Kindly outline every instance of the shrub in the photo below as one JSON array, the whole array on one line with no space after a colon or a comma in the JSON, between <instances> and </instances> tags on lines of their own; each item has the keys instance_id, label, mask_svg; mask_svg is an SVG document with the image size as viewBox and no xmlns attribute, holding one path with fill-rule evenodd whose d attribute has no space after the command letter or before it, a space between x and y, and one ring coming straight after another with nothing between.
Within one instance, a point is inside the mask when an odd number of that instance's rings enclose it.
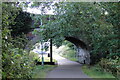
<instances>
[{"instance_id":1,"label":"shrub","mask_svg":"<svg viewBox=\"0 0 120 80\"><path fill-rule=\"evenodd\" d=\"M2 58L2 64L3 62L2 68L2 72L3 78L30 78L32 73L33 67L34 69L34 64L33 57L30 57L29 54L22 49L11 49L9 54L4 52L3 54L2 52L3 57Z\"/></svg>"},{"instance_id":2,"label":"shrub","mask_svg":"<svg viewBox=\"0 0 120 80\"><path fill-rule=\"evenodd\" d=\"M120 78L120 58L116 57L116 59L108 59L102 58L100 62L99 63L100 67L105 70L112 73L115 77Z\"/></svg>"}]
</instances>

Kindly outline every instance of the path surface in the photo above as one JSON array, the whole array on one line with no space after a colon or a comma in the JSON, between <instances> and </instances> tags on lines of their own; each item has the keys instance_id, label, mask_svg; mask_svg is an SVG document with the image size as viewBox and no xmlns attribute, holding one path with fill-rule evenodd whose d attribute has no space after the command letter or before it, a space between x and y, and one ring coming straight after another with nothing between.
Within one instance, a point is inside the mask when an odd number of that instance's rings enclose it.
<instances>
[{"instance_id":1,"label":"path surface","mask_svg":"<svg viewBox=\"0 0 120 80\"><path fill-rule=\"evenodd\" d=\"M82 72L81 67L82 65L76 62L72 61L69 60L60 56L56 56L54 57L58 62L58 67L57 67L53 70L48 73L47 78L90 78Z\"/></svg>"}]
</instances>

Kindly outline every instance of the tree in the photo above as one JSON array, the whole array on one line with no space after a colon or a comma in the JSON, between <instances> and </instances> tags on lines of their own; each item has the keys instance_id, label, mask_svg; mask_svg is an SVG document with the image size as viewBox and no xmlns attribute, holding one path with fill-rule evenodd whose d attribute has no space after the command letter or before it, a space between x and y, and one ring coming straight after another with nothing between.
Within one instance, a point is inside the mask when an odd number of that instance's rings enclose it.
<instances>
[{"instance_id":1,"label":"tree","mask_svg":"<svg viewBox=\"0 0 120 80\"><path fill-rule=\"evenodd\" d=\"M27 79L31 77L32 70L34 66L33 56L32 58L29 53L24 50L22 45L24 45L24 42L22 42L27 40L17 36L17 38L13 38L13 36L11 36L11 32L10 28L13 27L10 25L14 25L16 23L15 20L17 16L21 10L21 8L15 6L15 3L2 3L2 10L3 8L2 17L2 77L3 79L10 78L27 78ZM15 32L14 34L16 34Z\"/></svg>"},{"instance_id":2,"label":"tree","mask_svg":"<svg viewBox=\"0 0 120 80\"><path fill-rule=\"evenodd\" d=\"M12 36L18 36L22 34L26 34L31 31L32 22L32 18L31 18L29 13L21 11L20 11L18 15L16 17L14 21L15 23L13 26L12 24L10 29L13 30L11 32Z\"/></svg>"},{"instance_id":3,"label":"tree","mask_svg":"<svg viewBox=\"0 0 120 80\"><path fill-rule=\"evenodd\" d=\"M82 3L64 3L60 2L62 3L57 3L55 4L56 8L55 15L55 20L53 21L51 20L46 24L39 28L43 29L39 32L39 33L43 35L44 39L54 38L53 39L53 41L55 45L60 45L64 39L65 36L70 36L75 37L85 42L90 48L92 59L95 57L95 60L92 60L96 63L102 58L105 57L112 58L113 54L117 56L120 56L118 53L119 51L118 44L119 38L117 37L118 35L118 27L119 21L118 16L120 15L118 5L119 7L119 3ZM111 57L108 55L112 55ZM114 21L113 23L111 22ZM106 14L107 13L109 14ZM116 14L118 15L115 15ZM45 31L42 31L43 30Z\"/></svg>"}]
</instances>

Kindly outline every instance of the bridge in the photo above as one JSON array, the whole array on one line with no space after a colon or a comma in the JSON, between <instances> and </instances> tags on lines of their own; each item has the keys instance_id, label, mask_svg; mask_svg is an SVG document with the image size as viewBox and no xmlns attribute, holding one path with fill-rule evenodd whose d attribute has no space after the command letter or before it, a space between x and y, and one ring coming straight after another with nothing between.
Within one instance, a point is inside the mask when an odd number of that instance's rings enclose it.
<instances>
[{"instance_id":1,"label":"bridge","mask_svg":"<svg viewBox=\"0 0 120 80\"><path fill-rule=\"evenodd\" d=\"M66 40L72 43L77 47L77 51L76 55L78 60L78 62L85 64L90 64L90 56L87 45L85 44L86 43L77 38L69 36L71 37L68 36L65 36L65 40ZM30 51L34 44L35 45L37 43L41 41L41 36L35 35L31 35L32 38L30 40L26 46L26 48L24 48L28 51ZM53 53L52 55L52 39L50 39L50 63L53 64L52 57ZM38 28L37 30L39 30Z\"/></svg>"}]
</instances>

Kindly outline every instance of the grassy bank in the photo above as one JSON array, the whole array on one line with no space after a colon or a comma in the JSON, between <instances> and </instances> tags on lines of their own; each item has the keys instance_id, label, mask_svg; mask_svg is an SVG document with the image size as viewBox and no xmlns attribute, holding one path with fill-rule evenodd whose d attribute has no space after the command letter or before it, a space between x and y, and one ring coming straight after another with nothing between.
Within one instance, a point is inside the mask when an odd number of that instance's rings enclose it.
<instances>
[{"instance_id":1,"label":"grassy bank","mask_svg":"<svg viewBox=\"0 0 120 80\"><path fill-rule=\"evenodd\" d=\"M64 57L72 61L77 61L76 55L76 51L72 49L66 45L64 45L60 46L57 50L56 48L56 53L63 57Z\"/></svg>"},{"instance_id":2,"label":"grassy bank","mask_svg":"<svg viewBox=\"0 0 120 80\"><path fill-rule=\"evenodd\" d=\"M48 72L55 68L56 67L58 66L54 65L45 65L43 66L40 65L36 66L33 72L32 78L45 78Z\"/></svg>"},{"instance_id":3,"label":"grassy bank","mask_svg":"<svg viewBox=\"0 0 120 80\"><path fill-rule=\"evenodd\" d=\"M83 66L82 68L83 72L89 76L89 77L94 78L115 78L112 74L104 71L97 66L91 66L89 69L87 66Z\"/></svg>"},{"instance_id":4,"label":"grassy bank","mask_svg":"<svg viewBox=\"0 0 120 80\"><path fill-rule=\"evenodd\" d=\"M69 50L64 52L66 53L60 56L62 56L72 61L77 61L77 58L75 56L75 51L73 50Z\"/></svg>"},{"instance_id":5,"label":"grassy bank","mask_svg":"<svg viewBox=\"0 0 120 80\"><path fill-rule=\"evenodd\" d=\"M36 67L34 69L33 73L32 78L45 78L48 72L52 70L56 67L58 66L56 65L43 65L45 66L40 65L36 65ZM44 62L50 62L50 58L46 56L44 56ZM37 60L40 62L42 61L41 57ZM57 62L54 58L53 61L54 62L56 63Z\"/></svg>"}]
</instances>

